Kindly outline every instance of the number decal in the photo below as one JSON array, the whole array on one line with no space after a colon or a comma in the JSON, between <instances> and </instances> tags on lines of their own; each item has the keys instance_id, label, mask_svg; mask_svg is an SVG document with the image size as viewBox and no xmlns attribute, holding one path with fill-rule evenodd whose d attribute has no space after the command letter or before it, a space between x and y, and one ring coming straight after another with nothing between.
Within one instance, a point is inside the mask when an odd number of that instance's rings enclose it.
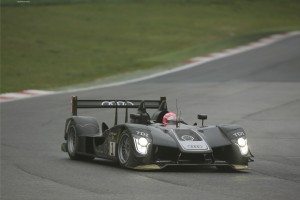
<instances>
[{"instance_id":1,"label":"number decal","mask_svg":"<svg viewBox=\"0 0 300 200\"><path fill-rule=\"evenodd\" d=\"M109 155L111 156L115 156L115 149L116 143L114 142L110 142L109 149Z\"/></svg>"}]
</instances>

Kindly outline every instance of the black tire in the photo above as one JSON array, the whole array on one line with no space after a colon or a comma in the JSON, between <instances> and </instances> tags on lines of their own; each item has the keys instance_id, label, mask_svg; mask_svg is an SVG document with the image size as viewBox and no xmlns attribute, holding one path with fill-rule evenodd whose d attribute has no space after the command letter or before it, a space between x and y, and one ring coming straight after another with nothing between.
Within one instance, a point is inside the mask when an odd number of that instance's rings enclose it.
<instances>
[{"instance_id":1,"label":"black tire","mask_svg":"<svg viewBox=\"0 0 300 200\"><path fill-rule=\"evenodd\" d=\"M75 160L92 160L95 158L91 156L89 156L80 155L76 152L78 152L78 141L79 143L78 137L76 131L75 124L73 123L72 122L68 130L67 137L67 151L70 158L70 159Z\"/></svg>"},{"instance_id":2,"label":"black tire","mask_svg":"<svg viewBox=\"0 0 300 200\"><path fill-rule=\"evenodd\" d=\"M118 159L121 166L127 168L132 168L134 164L134 160L133 143L132 139L130 136L127 131L123 131L121 135L121 137L119 141L117 155L118 153Z\"/></svg>"}]
</instances>

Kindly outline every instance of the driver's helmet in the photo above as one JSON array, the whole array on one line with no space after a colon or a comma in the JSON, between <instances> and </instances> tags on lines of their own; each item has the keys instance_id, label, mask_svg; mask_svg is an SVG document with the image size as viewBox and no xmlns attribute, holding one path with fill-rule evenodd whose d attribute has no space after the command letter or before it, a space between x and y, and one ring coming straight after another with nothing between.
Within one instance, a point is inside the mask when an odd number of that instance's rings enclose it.
<instances>
[{"instance_id":1,"label":"driver's helmet","mask_svg":"<svg viewBox=\"0 0 300 200\"><path fill-rule=\"evenodd\" d=\"M170 124L176 124L176 119L177 117L175 113L171 112L167 113L164 115L162 120L163 124L167 125Z\"/></svg>"}]
</instances>

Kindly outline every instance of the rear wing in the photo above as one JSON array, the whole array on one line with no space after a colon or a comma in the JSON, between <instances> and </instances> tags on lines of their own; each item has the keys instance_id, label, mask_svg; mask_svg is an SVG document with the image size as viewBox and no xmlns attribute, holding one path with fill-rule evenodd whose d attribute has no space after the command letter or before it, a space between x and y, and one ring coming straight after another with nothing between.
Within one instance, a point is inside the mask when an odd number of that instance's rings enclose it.
<instances>
[{"instance_id":1,"label":"rear wing","mask_svg":"<svg viewBox=\"0 0 300 200\"><path fill-rule=\"evenodd\" d=\"M116 116L117 114L117 109L120 108L126 108L126 114L128 109L129 108L138 108L142 101L143 103L144 101L145 108L148 109L158 109L161 103L161 102L166 101L166 97L162 97L161 96L159 100L111 100L79 100L77 96L72 96L71 101L71 106L72 104L71 111L73 116L77 116L77 110L80 109L101 108L115 108L116 110Z\"/></svg>"}]
</instances>

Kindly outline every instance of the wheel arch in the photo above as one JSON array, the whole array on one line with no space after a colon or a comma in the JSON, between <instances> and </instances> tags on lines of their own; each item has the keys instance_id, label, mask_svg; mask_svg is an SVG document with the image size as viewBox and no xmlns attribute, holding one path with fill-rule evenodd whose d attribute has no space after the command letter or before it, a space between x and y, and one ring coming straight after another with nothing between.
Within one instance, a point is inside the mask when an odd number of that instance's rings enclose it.
<instances>
[{"instance_id":1,"label":"wheel arch","mask_svg":"<svg viewBox=\"0 0 300 200\"><path fill-rule=\"evenodd\" d=\"M94 117L82 116L75 116L68 118L66 121L64 135L65 141L67 138L67 134L72 123L73 124L75 125L76 132L79 137L83 136L87 136L91 137L100 136L100 132L99 125L97 121Z\"/></svg>"},{"instance_id":2,"label":"wheel arch","mask_svg":"<svg viewBox=\"0 0 300 200\"><path fill-rule=\"evenodd\" d=\"M231 146L228 146L227 148L230 153L226 156L228 160L229 160L231 164L237 164L248 165L249 160L251 160L250 157L252 157L252 154L250 149L247 144L248 152L248 153L244 155L241 154L240 148L236 141L240 138L248 139L244 130L241 126L233 124L234 125L226 125L218 126L218 127L221 131L228 139L231 143Z\"/></svg>"}]
</instances>

